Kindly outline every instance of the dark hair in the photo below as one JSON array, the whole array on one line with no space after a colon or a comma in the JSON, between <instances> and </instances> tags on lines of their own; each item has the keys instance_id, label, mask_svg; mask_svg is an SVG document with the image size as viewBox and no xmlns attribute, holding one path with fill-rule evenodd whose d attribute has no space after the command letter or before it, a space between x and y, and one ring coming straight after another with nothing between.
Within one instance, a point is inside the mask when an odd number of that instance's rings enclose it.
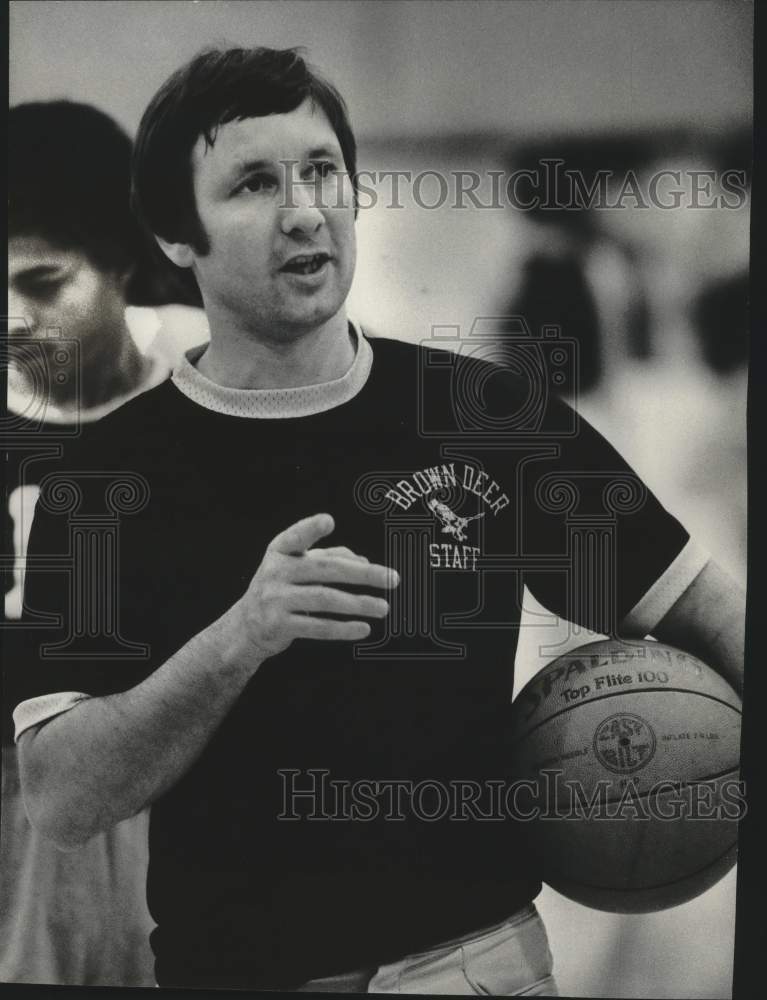
<instances>
[{"instance_id":1,"label":"dark hair","mask_svg":"<svg viewBox=\"0 0 767 1000\"><path fill-rule=\"evenodd\" d=\"M348 173L355 184L356 146L345 103L335 87L308 66L296 48L281 50L261 47L203 51L169 78L155 95L142 117L134 147L132 205L138 217L150 231L168 241L189 243L199 254L209 251L208 239L200 221L194 196L191 150L201 135L209 146L214 145L217 127L232 121L293 111L308 98L316 104L326 115L338 139Z\"/></svg>"},{"instance_id":2,"label":"dark hair","mask_svg":"<svg viewBox=\"0 0 767 1000\"><path fill-rule=\"evenodd\" d=\"M135 263L142 240L142 234L131 213L129 204L131 140L109 116L88 105L63 101L21 103L9 111L9 235L38 235L59 246L79 248L100 271L125 272Z\"/></svg>"}]
</instances>

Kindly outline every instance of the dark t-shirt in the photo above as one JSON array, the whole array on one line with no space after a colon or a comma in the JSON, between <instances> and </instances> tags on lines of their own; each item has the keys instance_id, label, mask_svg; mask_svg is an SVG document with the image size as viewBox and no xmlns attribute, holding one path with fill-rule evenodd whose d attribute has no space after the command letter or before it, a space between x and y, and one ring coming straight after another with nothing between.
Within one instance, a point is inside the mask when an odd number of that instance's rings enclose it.
<instances>
[{"instance_id":1,"label":"dark t-shirt","mask_svg":"<svg viewBox=\"0 0 767 1000\"><path fill-rule=\"evenodd\" d=\"M341 545L398 570L402 583L391 596L392 611L361 644L298 641L260 667L195 764L152 808L148 900L157 928L152 939L160 985L290 988L310 978L385 962L502 919L537 895L541 882L519 822L440 813L440 788L508 779L511 768L505 736L524 583L550 611L610 633L680 552L688 536L639 482L617 453L566 405L527 380L451 354L375 338L373 367L364 387L351 401L308 417L267 419L226 415L194 403L170 381L121 408L89 433L66 472L44 484L29 551L62 558L58 569L28 574L29 609L62 614L62 628L25 630L25 648L9 662L6 681L12 702L62 689L101 695L123 691L139 682L242 596L271 538L301 517L327 510L337 529L323 544Z\"/></svg>"},{"instance_id":2,"label":"dark t-shirt","mask_svg":"<svg viewBox=\"0 0 767 1000\"><path fill-rule=\"evenodd\" d=\"M80 433L80 427L73 423L48 423L36 418L34 412L30 418L9 413L0 451L2 474L0 485L2 492L2 558L3 604L0 610L0 653L7 647L9 652L12 645L11 630L28 627L20 621L21 607L21 581L20 562L25 556L25 541L29 532L38 489L41 481L50 473L60 468L66 448L71 447ZM0 734L3 745L12 745L13 739L12 705L8 698L3 698L0 720Z\"/></svg>"}]
</instances>

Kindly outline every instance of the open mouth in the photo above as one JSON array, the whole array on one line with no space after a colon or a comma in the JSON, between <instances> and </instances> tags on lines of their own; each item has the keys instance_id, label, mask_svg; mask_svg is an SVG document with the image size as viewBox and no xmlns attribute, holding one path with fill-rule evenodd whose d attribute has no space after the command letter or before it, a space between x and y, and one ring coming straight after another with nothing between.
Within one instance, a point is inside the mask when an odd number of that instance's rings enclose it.
<instances>
[{"instance_id":1,"label":"open mouth","mask_svg":"<svg viewBox=\"0 0 767 1000\"><path fill-rule=\"evenodd\" d=\"M303 275L310 275L315 273L321 269L330 259L329 254L321 252L310 255L300 255L290 259L281 269L286 272Z\"/></svg>"}]
</instances>

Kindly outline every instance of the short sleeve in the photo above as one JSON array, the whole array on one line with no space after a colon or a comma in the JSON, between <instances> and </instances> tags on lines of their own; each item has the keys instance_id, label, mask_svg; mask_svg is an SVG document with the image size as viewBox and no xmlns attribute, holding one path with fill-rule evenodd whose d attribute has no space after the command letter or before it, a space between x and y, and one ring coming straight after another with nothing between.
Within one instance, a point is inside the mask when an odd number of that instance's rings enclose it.
<instances>
[{"instance_id":1,"label":"short sleeve","mask_svg":"<svg viewBox=\"0 0 767 1000\"><path fill-rule=\"evenodd\" d=\"M659 577L620 623L620 631L623 636L644 636L650 633L654 627L666 614L688 588L711 559L710 551L691 538L663 574Z\"/></svg>"},{"instance_id":2,"label":"short sleeve","mask_svg":"<svg viewBox=\"0 0 767 1000\"><path fill-rule=\"evenodd\" d=\"M691 541L686 530L663 506L613 446L583 418L559 398L551 398L537 435L537 446L521 471L523 543L525 551L525 583L537 599L549 610L594 631L610 635L618 633L625 623L651 627L673 602L682 583L687 586L703 565L700 554L679 564L679 573L667 575Z\"/></svg>"},{"instance_id":3,"label":"short sleeve","mask_svg":"<svg viewBox=\"0 0 767 1000\"><path fill-rule=\"evenodd\" d=\"M52 719L70 710L83 701L88 700L90 696L81 692L58 692L29 699L21 702L13 711L14 733L14 741L18 742L21 735L28 730Z\"/></svg>"}]
</instances>

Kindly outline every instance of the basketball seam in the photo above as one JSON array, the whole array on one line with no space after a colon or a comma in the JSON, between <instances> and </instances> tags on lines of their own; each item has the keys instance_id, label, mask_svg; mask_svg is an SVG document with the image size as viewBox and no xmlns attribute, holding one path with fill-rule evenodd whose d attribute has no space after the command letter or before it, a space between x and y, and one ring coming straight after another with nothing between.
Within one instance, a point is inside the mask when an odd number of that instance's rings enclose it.
<instances>
[{"instance_id":1,"label":"basketball seam","mask_svg":"<svg viewBox=\"0 0 767 1000\"><path fill-rule=\"evenodd\" d=\"M627 695L634 695L658 692L672 692L696 695L716 702L732 710L738 715L742 715L741 710L720 698L706 693L684 688L655 687L613 692L597 696L586 701L578 702L556 711L513 740L512 746L529 736L543 725L562 715L587 704L592 704L598 701L610 699Z\"/></svg>"},{"instance_id":2,"label":"basketball seam","mask_svg":"<svg viewBox=\"0 0 767 1000\"><path fill-rule=\"evenodd\" d=\"M739 767L731 767L719 772L703 777L695 778L687 780L681 780L677 782L672 779L660 779L656 784L667 781L684 788L713 781L725 776L739 773ZM658 796L674 791L675 789L664 789L662 792L653 787L644 791L638 792L631 798L642 799L652 796ZM623 795L609 799L602 799L597 802L598 806L602 806L616 803L622 801ZM591 817L585 817L588 821ZM542 769L543 772L548 769Z\"/></svg>"},{"instance_id":3,"label":"basketball seam","mask_svg":"<svg viewBox=\"0 0 767 1000\"><path fill-rule=\"evenodd\" d=\"M649 892L675 885L703 873L723 859L737 846L738 840L737 835L732 843L719 855L708 862L702 867L670 881L642 887L619 888L588 882L574 882L568 883L566 879L562 884L570 884L575 887L600 890L623 894Z\"/></svg>"}]
</instances>

